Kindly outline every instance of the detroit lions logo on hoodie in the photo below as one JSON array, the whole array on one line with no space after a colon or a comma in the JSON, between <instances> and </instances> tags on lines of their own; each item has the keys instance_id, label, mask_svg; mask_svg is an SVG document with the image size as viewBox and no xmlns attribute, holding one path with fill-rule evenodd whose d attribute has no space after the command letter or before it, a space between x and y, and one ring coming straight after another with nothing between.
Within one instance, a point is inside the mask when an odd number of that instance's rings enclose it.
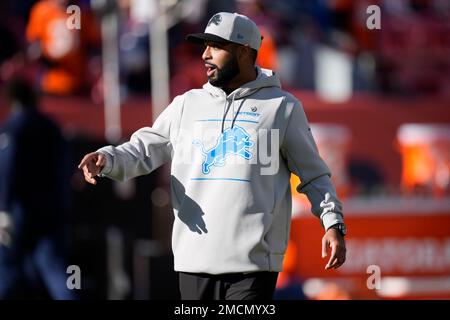
<instances>
[{"instance_id":1,"label":"detroit lions logo on hoodie","mask_svg":"<svg viewBox=\"0 0 450 320\"><path fill-rule=\"evenodd\" d=\"M247 160L252 158L252 154L248 149L255 144L250 139L250 134L242 127L236 125L231 128L226 129L219 137L215 146L209 150L205 150L202 142L194 139L193 144L200 147L205 159L202 164L202 170L203 174L210 174L210 166L224 166L225 164L226 157L233 154L240 156Z\"/></svg>"}]
</instances>

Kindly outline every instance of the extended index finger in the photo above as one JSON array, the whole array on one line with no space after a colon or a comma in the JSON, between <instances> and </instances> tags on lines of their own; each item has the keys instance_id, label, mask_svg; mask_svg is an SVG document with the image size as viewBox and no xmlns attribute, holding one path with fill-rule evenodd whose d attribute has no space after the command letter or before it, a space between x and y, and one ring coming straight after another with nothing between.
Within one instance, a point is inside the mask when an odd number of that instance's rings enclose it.
<instances>
[{"instance_id":1,"label":"extended index finger","mask_svg":"<svg viewBox=\"0 0 450 320\"><path fill-rule=\"evenodd\" d=\"M331 252L331 256L328 263L325 268L328 269L332 267L335 263L337 258L336 244L333 243L331 246L332 250Z\"/></svg>"},{"instance_id":2,"label":"extended index finger","mask_svg":"<svg viewBox=\"0 0 450 320\"><path fill-rule=\"evenodd\" d=\"M84 166L86 165L89 160L91 156L91 154L87 154L89 155L85 155L78 166L79 170L80 169Z\"/></svg>"}]
</instances>

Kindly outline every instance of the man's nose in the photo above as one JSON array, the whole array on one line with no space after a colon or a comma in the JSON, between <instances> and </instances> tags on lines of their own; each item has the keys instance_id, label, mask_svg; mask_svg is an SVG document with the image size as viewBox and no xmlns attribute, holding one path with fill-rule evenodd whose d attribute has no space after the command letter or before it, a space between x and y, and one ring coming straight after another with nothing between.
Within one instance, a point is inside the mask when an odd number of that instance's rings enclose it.
<instances>
[{"instance_id":1,"label":"man's nose","mask_svg":"<svg viewBox=\"0 0 450 320\"><path fill-rule=\"evenodd\" d=\"M206 46L202 55L202 59L205 61L209 59L211 59L210 51L210 47L208 46Z\"/></svg>"}]
</instances>

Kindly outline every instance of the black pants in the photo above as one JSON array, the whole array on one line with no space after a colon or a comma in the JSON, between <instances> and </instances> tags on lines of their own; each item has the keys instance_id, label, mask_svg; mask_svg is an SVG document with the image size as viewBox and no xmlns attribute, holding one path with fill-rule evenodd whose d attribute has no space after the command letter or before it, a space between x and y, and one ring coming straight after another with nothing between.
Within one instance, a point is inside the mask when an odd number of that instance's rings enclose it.
<instances>
[{"instance_id":1,"label":"black pants","mask_svg":"<svg viewBox=\"0 0 450 320\"><path fill-rule=\"evenodd\" d=\"M278 276L278 272L264 272L242 273L237 273L214 275L207 274L179 272L179 281L181 297L182 300L272 300Z\"/></svg>"}]
</instances>

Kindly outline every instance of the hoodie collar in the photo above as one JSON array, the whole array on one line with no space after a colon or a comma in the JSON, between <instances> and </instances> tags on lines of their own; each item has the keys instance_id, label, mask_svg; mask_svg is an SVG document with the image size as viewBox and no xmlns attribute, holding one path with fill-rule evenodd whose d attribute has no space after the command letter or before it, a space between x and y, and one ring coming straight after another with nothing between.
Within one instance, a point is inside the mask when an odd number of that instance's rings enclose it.
<instances>
[{"instance_id":1,"label":"hoodie collar","mask_svg":"<svg viewBox=\"0 0 450 320\"><path fill-rule=\"evenodd\" d=\"M218 87L213 86L208 82L202 86L207 91L212 95L216 97L226 97L227 100L231 98L235 100L243 98L248 96L252 94L260 89L264 87L281 87L280 81L278 75L271 70L262 68L256 66L257 72L257 76L255 80L248 82L244 84L240 87L236 89L227 96L224 90Z\"/></svg>"}]
</instances>

